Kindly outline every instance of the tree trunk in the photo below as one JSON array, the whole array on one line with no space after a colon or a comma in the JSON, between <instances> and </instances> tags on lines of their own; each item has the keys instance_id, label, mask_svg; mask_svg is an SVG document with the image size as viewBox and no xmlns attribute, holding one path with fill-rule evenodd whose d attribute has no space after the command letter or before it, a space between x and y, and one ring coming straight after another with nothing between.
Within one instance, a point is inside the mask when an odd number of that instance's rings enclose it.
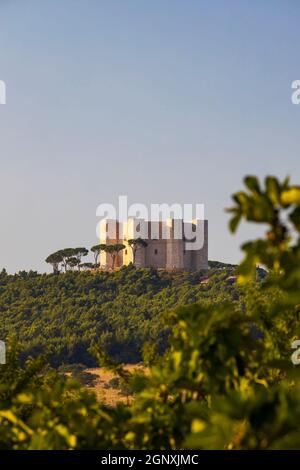
<instances>
[{"instance_id":1,"label":"tree trunk","mask_svg":"<svg viewBox=\"0 0 300 470\"><path fill-rule=\"evenodd\" d=\"M112 254L112 270L116 269L115 268L116 254Z\"/></svg>"},{"instance_id":2,"label":"tree trunk","mask_svg":"<svg viewBox=\"0 0 300 470\"><path fill-rule=\"evenodd\" d=\"M133 263L135 266L136 256L137 248L135 247L133 247Z\"/></svg>"}]
</instances>

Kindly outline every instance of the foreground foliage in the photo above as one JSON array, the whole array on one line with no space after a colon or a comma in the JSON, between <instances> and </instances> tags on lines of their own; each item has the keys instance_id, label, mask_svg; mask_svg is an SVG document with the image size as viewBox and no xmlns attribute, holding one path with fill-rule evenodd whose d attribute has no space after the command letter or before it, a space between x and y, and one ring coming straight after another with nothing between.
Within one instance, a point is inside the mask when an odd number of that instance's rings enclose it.
<instances>
[{"instance_id":1,"label":"foreground foliage","mask_svg":"<svg viewBox=\"0 0 300 470\"><path fill-rule=\"evenodd\" d=\"M45 370L38 359L28 360L25 368L21 368L11 360L3 368L0 385L0 447L5 448L48 448L171 449L186 448L209 449L293 449L300 447L300 410L299 367L291 362L291 343L299 337L300 247L299 239L300 223L300 188L291 186L287 180L281 183L274 178L267 178L263 188L253 176L245 179L247 190L234 195L233 219L230 224L232 232L236 230L240 220L262 223L268 226L266 237L243 245L245 258L240 267L238 280L240 287L238 300L226 297L217 303L203 302L178 308L167 317L172 331L170 347L163 358L158 358L148 377L130 377L105 354L101 346L96 349L98 359L117 370L122 380L136 390L136 398L133 406L108 409L96 403L94 397L67 378L58 378L55 372ZM265 280L257 279L257 265L265 266L269 273Z\"/></svg>"}]
</instances>

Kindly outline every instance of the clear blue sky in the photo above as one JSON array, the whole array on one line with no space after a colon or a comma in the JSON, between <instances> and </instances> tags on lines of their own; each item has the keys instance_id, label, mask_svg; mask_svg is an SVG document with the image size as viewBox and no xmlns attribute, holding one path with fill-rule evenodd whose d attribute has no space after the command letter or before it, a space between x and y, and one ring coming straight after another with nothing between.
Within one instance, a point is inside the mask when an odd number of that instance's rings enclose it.
<instances>
[{"instance_id":1,"label":"clear blue sky","mask_svg":"<svg viewBox=\"0 0 300 470\"><path fill-rule=\"evenodd\" d=\"M115 202L119 194L127 194L130 202L204 203L209 224L209 258L233 262L240 260L239 243L259 233L254 227L244 227L238 236L232 237L227 230L227 216L222 209L230 204L230 193L241 188L242 177L248 173L261 175L273 174L283 177L288 174L299 184L300 107L291 103L291 81L300 78L300 4L298 0L150 0L0 0L0 79L7 83L7 104L0 107L0 196L1 200L0 265L12 272L22 269L48 270L44 260L49 253L67 246L95 244L96 206L102 202Z\"/></svg>"}]
</instances>

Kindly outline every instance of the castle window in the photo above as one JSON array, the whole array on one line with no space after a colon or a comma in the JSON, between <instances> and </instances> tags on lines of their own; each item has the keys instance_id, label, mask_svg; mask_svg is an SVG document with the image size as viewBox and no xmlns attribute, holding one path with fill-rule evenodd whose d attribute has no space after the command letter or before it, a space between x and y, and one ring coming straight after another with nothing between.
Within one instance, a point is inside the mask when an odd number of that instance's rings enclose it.
<instances>
[{"instance_id":1,"label":"castle window","mask_svg":"<svg viewBox=\"0 0 300 470\"><path fill-rule=\"evenodd\" d=\"M154 254L158 254L158 250L156 248L154 251Z\"/></svg>"},{"instance_id":2,"label":"castle window","mask_svg":"<svg viewBox=\"0 0 300 470\"><path fill-rule=\"evenodd\" d=\"M125 251L125 255L127 255L127 248Z\"/></svg>"}]
</instances>

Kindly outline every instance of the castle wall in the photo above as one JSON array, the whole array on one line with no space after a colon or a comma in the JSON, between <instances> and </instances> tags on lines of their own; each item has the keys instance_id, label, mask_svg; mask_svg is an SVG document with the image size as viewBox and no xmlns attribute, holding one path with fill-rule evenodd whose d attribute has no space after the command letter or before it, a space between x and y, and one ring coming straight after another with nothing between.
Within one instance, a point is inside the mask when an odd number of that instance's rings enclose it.
<instances>
[{"instance_id":1,"label":"castle wall","mask_svg":"<svg viewBox=\"0 0 300 470\"><path fill-rule=\"evenodd\" d=\"M136 252L135 259L135 265L137 268L141 268L146 267L146 249L142 247L139 247Z\"/></svg>"},{"instance_id":2,"label":"castle wall","mask_svg":"<svg viewBox=\"0 0 300 470\"><path fill-rule=\"evenodd\" d=\"M167 250L166 265L166 269L169 270L180 270L184 269L184 244L183 240L170 239L165 241L166 243Z\"/></svg>"},{"instance_id":3,"label":"castle wall","mask_svg":"<svg viewBox=\"0 0 300 470\"><path fill-rule=\"evenodd\" d=\"M145 250L145 266L149 267L162 268L166 268L166 258L167 254L166 245L166 240L159 239L155 240L147 240L148 245Z\"/></svg>"},{"instance_id":4,"label":"castle wall","mask_svg":"<svg viewBox=\"0 0 300 470\"><path fill-rule=\"evenodd\" d=\"M183 250L183 268L185 271L189 271L193 270L192 261L192 253L190 250L186 250L184 245Z\"/></svg>"}]
</instances>

